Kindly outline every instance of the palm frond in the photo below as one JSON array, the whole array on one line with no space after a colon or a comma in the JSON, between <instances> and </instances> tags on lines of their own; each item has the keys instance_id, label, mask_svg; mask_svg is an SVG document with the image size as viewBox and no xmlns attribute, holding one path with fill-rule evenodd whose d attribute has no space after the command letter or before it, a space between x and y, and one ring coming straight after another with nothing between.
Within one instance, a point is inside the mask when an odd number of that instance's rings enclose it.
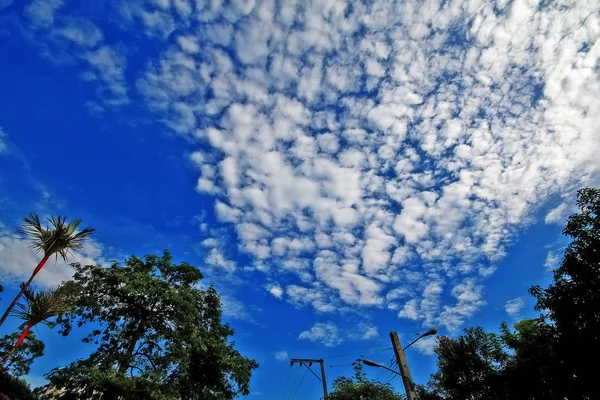
<instances>
[{"instance_id":1,"label":"palm frond","mask_svg":"<svg viewBox=\"0 0 600 400\"><path fill-rule=\"evenodd\" d=\"M47 218L48 225L43 227L39 218L36 213L31 212L28 217L25 217L18 231L28 237L32 242L31 247L40 252L44 252L44 254L56 254L57 257L61 257L65 262L71 253L71 250L81 249L85 241L95 229L88 227L78 232L78 229L81 224L82 220L78 218L72 221L68 222L66 217L60 216L54 216Z\"/></svg>"},{"instance_id":2,"label":"palm frond","mask_svg":"<svg viewBox=\"0 0 600 400\"><path fill-rule=\"evenodd\" d=\"M40 323L44 324L48 324L50 319L65 312L68 307L65 297L60 287L56 289L37 290L30 288L26 290L25 303L18 303L17 309L13 310L13 315L24 321L24 322L33 326Z\"/></svg>"}]
</instances>

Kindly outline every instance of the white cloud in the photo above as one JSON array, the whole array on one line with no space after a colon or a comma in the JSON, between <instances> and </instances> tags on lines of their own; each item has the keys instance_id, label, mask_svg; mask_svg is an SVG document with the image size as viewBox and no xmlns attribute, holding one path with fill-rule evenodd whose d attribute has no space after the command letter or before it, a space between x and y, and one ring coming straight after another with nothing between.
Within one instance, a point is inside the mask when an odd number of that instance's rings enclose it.
<instances>
[{"instance_id":1,"label":"white cloud","mask_svg":"<svg viewBox=\"0 0 600 400\"><path fill-rule=\"evenodd\" d=\"M302 2L302 7L286 2L274 8L271 2L207 3L190 7L187 1L165 2L165 6L126 2L119 11L125 23L151 37L159 52L138 71L115 46L99 36L94 48L77 55L91 69L86 76L100 85L108 103L124 104L130 99L125 75L135 78L137 91L166 126L194 142L193 160L200 170L196 189L213 199L218 220L235 228L240 247L270 282L277 279L281 297L298 306L310 305L320 312L332 312L348 306L396 309L401 317L455 329L483 306L483 286L520 228L529 223L547 200L589 180L598 168L600 108L597 60L600 55L598 20L595 4L582 2L540 7L528 2L511 2L501 14L493 3L482 1L406 1L399 7L392 3ZM60 1L34 2L55 5L38 8L39 22L46 27L59 20ZM552 211L545 220L555 222L563 210Z\"/></svg>"},{"instance_id":2,"label":"white cloud","mask_svg":"<svg viewBox=\"0 0 600 400\"><path fill-rule=\"evenodd\" d=\"M267 291L275 297L277 298L281 298L283 295L284 291L282 287L278 285L272 284L271 285L267 285Z\"/></svg>"},{"instance_id":3,"label":"white cloud","mask_svg":"<svg viewBox=\"0 0 600 400\"><path fill-rule=\"evenodd\" d=\"M220 239L216 237L212 237L202 241L202 246L205 250L202 252L206 264L212 268L216 268L219 272L216 274L220 274L223 272L230 274L235 272L237 267L236 263L225 255L224 250L224 245Z\"/></svg>"},{"instance_id":4,"label":"white cloud","mask_svg":"<svg viewBox=\"0 0 600 400\"><path fill-rule=\"evenodd\" d=\"M35 0L27 7L25 13L31 20L35 24L44 27L49 27L54 23L54 19L56 11L61 8L64 4L63 0Z\"/></svg>"},{"instance_id":5,"label":"white cloud","mask_svg":"<svg viewBox=\"0 0 600 400\"><path fill-rule=\"evenodd\" d=\"M431 336L420 339L416 342L413 346L417 348L419 352L420 352L425 355L433 355L434 353L434 349L438 338L435 336Z\"/></svg>"},{"instance_id":6,"label":"white cloud","mask_svg":"<svg viewBox=\"0 0 600 400\"><path fill-rule=\"evenodd\" d=\"M274 353L274 355L275 359L279 361L285 361L289 359L289 357L288 352L284 350L281 350Z\"/></svg>"},{"instance_id":7,"label":"white cloud","mask_svg":"<svg viewBox=\"0 0 600 400\"><path fill-rule=\"evenodd\" d=\"M515 317L520 313L524 306L524 299L522 298L516 298L507 301L504 308L508 315L512 317Z\"/></svg>"},{"instance_id":8,"label":"white cloud","mask_svg":"<svg viewBox=\"0 0 600 400\"><path fill-rule=\"evenodd\" d=\"M227 317L243 321L255 322L251 312L248 309L245 304L234 297L225 293L221 292L220 295L222 307L223 314Z\"/></svg>"},{"instance_id":9,"label":"white cloud","mask_svg":"<svg viewBox=\"0 0 600 400\"><path fill-rule=\"evenodd\" d=\"M544 266L545 266L548 271L551 271L559 267L561 260L561 256L555 252L553 251L549 251L545 260Z\"/></svg>"},{"instance_id":10,"label":"white cloud","mask_svg":"<svg viewBox=\"0 0 600 400\"><path fill-rule=\"evenodd\" d=\"M567 203L561 203L560 205L553 209L546 215L545 220L545 224L562 224L566 220L567 214L569 211Z\"/></svg>"},{"instance_id":11,"label":"white cloud","mask_svg":"<svg viewBox=\"0 0 600 400\"><path fill-rule=\"evenodd\" d=\"M352 340L369 340L375 338L379 336L378 328L372 324L364 322L361 322L352 326L347 329L347 337Z\"/></svg>"},{"instance_id":12,"label":"white cloud","mask_svg":"<svg viewBox=\"0 0 600 400\"><path fill-rule=\"evenodd\" d=\"M309 330L301 332L298 338L300 340L308 340L312 342L320 343L326 347L333 347L338 345L342 343L343 339L341 338L340 333L336 325L332 323L329 322L325 323L315 323Z\"/></svg>"}]
</instances>

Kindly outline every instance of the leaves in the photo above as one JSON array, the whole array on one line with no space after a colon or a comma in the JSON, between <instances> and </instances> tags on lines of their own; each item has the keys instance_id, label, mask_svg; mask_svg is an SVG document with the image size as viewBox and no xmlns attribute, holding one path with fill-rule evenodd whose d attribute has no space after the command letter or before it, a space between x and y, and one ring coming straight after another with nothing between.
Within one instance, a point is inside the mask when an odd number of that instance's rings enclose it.
<instances>
[{"instance_id":1,"label":"leaves","mask_svg":"<svg viewBox=\"0 0 600 400\"><path fill-rule=\"evenodd\" d=\"M255 361L243 357L229 340L234 331L221 320L222 313L219 295L213 287L204 290L198 287L203 274L188 263L173 264L171 255L166 251L161 255L148 255L143 258L132 256L122 264L115 262L109 267L73 264L75 271L74 281L66 286L65 291L75 307L60 319L62 333L67 336L73 327L94 323L94 328L83 341L99 343L88 359L75 362L65 368L54 369L48 376L53 385L74 393L83 390L85 395L92 399L95 393L106 393L124 398L165 399L232 399L239 394L248 394L251 372L258 366Z\"/></svg>"},{"instance_id":2,"label":"leaves","mask_svg":"<svg viewBox=\"0 0 600 400\"><path fill-rule=\"evenodd\" d=\"M600 190L587 188L579 191L577 202L580 212L570 216L562 232L573 239L565 251L561 265L554 272L554 282L546 288L535 286L529 292L537 299L536 310L546 313L539 318L523 320L515 324L513 331L504 323L500 329L500 335L486 332L480 327L465 330L465 334L455 339L441 338L435 350L438 357L438 371L429 382L430 393L423 389L429 398L462 399L480 400L489 399L596 399L598 391L594 366L600 357Z\"/></svg>"},{"instance_id":3,"label":"leaves","mask_svg":"<svg viewBox=\"0 0 600 400\"><path fill-rule=\"evenodd\" d=\"M86 239L93 233L94 229L89 227L85 228L79 232L77 231L82 221L81 219L76 219L68 223L66 217L58 216L53 216L47 219L48 225L44 228L36 212L31 212L28 217L23 217L23 222L19 228L18 232L28 237L32 242L31 247L37 251L42 252L46 255L55 254L66 261L72 250L76 250L82 248Z\"/></svg>"},{"instance_id":4,"label":"leaves","mask_svg":"<svg viewBox=\"0 0 600 400\"><path fill-rule=\"evenodd\" d=\"M29 332L23 344L18 347L9 360L5 367L9 372L15 376L23 376L29 373L30 368L34 360L42 356L45 348L45 346L43 342L37 338L33 332ZM20 333L15 333L3 336L0 340L0 359L4 359L8 353L9 354L20 335Z\"/></svg>"},{"instance_id":5,"label":"leaves","mask_svg":"<svg viewBox=\"0 0 600 400\"><path fill-rule=\"evenodd\" d=\"M17 309L12 312L15 316L19 318L29 325L34 326L40 323L50 326L52 325L52 318L58 316L66 311L68 307L67 301L63 292L60 288L54 289L37 290L29 288L24 292L25 304L21 303L17 304Z\"/></svg>"},{"instance_id":6,"label":"leaves","mask_svg":"<svg viewBox=\"0 0 600 400\"><path fill-rule=\"evenodd\" d=\"M373 380L367 379L364 373L360 362L355 362L354 367L355 373L354 377L338 377L333 382L333 391L329 394L328 399L333 400L399 400L402 398L399 394L395 392L390 384L386 384Z\"/></svg>"}]
</instances>

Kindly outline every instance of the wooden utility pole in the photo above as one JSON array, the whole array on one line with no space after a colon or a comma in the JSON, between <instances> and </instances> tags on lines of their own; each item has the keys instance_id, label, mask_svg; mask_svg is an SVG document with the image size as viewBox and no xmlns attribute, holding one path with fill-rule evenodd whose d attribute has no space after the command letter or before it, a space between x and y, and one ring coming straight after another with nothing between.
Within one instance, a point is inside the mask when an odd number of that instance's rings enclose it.
<instances>
[{"instance_id":1,"label":"wooden utility pole","mask_svg":"<svg viewBox=\"0 0 600 400\"><path fill-rule=\"evenodd\" d=\"M313 363L319 363L321 371L321 380L323 387L323 391L324 395L323 399L325 400L328 398L326 378L324 364L324 359L291 359L291 367L294 363L307 364L309 364L305 366L314 373L310 367Z\"/></svg>"},{"instance_id":2,"label":"wooden utility pole","mask_svg":"<svg viewBox=\"0 0 600 400\"><path fill-rule=\"evenodd\" d=\"M404 352L401 346L399 338L397 332L390 332L391 341L394 351L399 369L401 374L407 397L407 400L419 400L418 394L416 393L413 381L405 356Z\"/></svg>"}]
</instances>

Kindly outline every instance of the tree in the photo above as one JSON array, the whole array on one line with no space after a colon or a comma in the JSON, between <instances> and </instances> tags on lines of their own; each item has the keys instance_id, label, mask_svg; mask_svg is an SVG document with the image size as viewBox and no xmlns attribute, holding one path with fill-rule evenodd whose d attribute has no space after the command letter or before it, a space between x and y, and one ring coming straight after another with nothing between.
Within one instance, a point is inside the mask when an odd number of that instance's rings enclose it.
<instances>
[{"instance_id":1,"label":"tree","mask_svg":"<svg viewBox=\"0 0 600 400\"><path fill-rule=\"evenodd\" d=\"M433 389L432 395L436 395L446 399L461 400L470 399L468 400L500 399L504 398L504 389L503 368L507 361L508 355L503 348L501 338L493 333L487 333L480 327L464 329L464 334L456 339L451 339L447 337L441 337L434 351L438 357L437 363L438 371L432 377L428 385Z\"/></svg>"},{"instance_id":2,"label":"tree","mask_svg":"<svg viewBox=\"0 0 600 400\"><path fill-rule=\"evenodd\" d=\"M36 359L42 356L45 348L44 344L41 340L37 339L33 332L29 332L25 340L21 346L19 346L10 359L4 367L10 373L15 376L22 376L28 374L32 363ZM0 359L4 359L12 350L21 333L17 332L0 338Z\"/></svg>"},{"instance_id":3,"label":"tree","mask_svg":"<svg viewBox=\"0 0 600 400\"><path fill-rule=\"evenodd\" d=\"M556 389L562 385L562 378L556 356L556 328L548 323L542 318L537 319L525 319L514 324L515 331L511 331L505 322L501 326L501 337L505 347L509 350L511 354L505 366L503 374L507 383L506 389L509 399L516 398L535 400L564 400L565 396L561 394L561 390Z\"/></svg>"},{"instance_id":4,"label":"tree","mask_svg":"<svg viewBox=\"0 0 600 400\"><path fill-rule=\"evenodd\" d=\"M42 259L36 267L27 282L22 286L20 291L16 296L8 308L0 319L0 327L12 311L22 295L28 289L36 275L39 273L48 260L52 255L59 256L66 262L72 250L81 249L86 239L90 236L94 229L89 227L77 232L82 220L78 218L68 223L66 217L51 217L47 219L48 225L43 227L39 218L36 213L31 212L28 217L23 217L23 222L19 228L19 233L28 237L32 242L31 247L37 251L44 254Z\"/></svg>"},{"instance_id":5,"label":"tree","mask_svg":"<svg viewBox=\"0 0 600 400\"><path fill-rule=\"evenodd\" d=\"M10 358L27 337L33 327L39 324L43 324L49 326L53 326L52 318L57 316L66 311L67 307L63 291L60 288L55 290L51 289L35 291L28 289L25 293L26 304L18 304L19 310L12 312L17 316L24 321L23 329L17 340L10 351L4 358L1 366L4 367Z\"/></svg>"},{"instance_id":6,"label":"tree","mask_svg":"<svg viewBox=\"0 0 600 400\"><path fill-rule=\"evenodd\" d=\"M354 367L355 373L354 377L338 377L333 382L333 390L328 396L328 400L398 400L402 399L401 395L394 391L391 385L368 379L362 369L361 362L355 362Z\"/></svg>"},{"instance_id":7,"label":"tree","mask_svg":"<svg viewBox=\"0 0 600 400\"><path fill-rule=\"evenodd\" d=\"M249 393L249 382L252 371L258 366L255 361L242 356L228 339L234 334L229 325L223 323L220 298L213 286L201 290L199 283L203 277L199 270L187 263L173 264L171 255L166 250L161 256L147 255L143 259L133 256L124 261L124 265L114 262L108 269L100 266L74 264L75 271L74 282L70 283L69 296L75 308L61 319L62 333L68 335L73 325L81 326L87 323L94 323L94 328L84 340L99 345L87 359L79 360L63 368L56 368L47 375L51 387L66 390L66 399L114 399L118 398L137 399L233 399L237 394L245 395Z\"/></svg>"},{"instance_id":8,"label":"tree","mask_svg":"<svg viewBox=\"0 0 600 400\"><path fill-rule=\"evenodd\" d=\"M32 392L28 384L24 380L11 376L6 370L0 369L0 399L5 400L5 399L18 400L39 400L39 397Z\"/></svg>"},{"instance_id":9,"label":"tree","mask_svg":"<svg viewBox=\"0 0 600 400\"><path fill-rule=\"evenodd\" d=\"M574 239L566 249L561 264L554 272L554 283L545 289L535 286L529 291L537 299L536 310L546 312L556 327L556 343L555 347L557 363L561 365L561 384L564 388L564 396L575 399L586 399L597 398L597 379L594 366L600 356L600 189L585 188L578 191L577 204L580 212L569 217L562 233Z\"/></svg>"}]
</instances>

